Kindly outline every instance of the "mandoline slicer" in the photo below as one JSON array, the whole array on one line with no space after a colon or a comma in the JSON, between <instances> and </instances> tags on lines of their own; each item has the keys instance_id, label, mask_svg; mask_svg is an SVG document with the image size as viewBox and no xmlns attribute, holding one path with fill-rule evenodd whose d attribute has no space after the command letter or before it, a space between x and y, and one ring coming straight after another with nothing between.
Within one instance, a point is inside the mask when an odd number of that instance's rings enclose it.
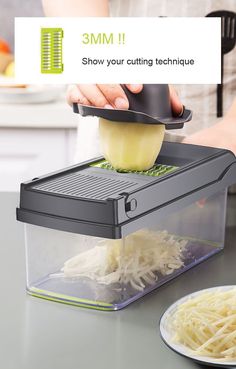
<instances>
[{"instance_id":1,"label":"mandoline slicer","mask_svg":"<svg viewBox=\"0 0 236 369\"><path fill-rule=\"evenodd\" d=\"M155 168L146 172L126 173L118 173L101 157L43 176L21 184L20 203L17 209L17 219L24 223L25 231L27 282L27 292L35 296L64 303L103 310L119 310L223 249L224 241L227 187L236 182L236 158L232 152L220 149L175 143L164 142L155 164ZM176 119L169 117L168 126ZM139 113L130 113L139 117ZM162 121L166 122L163 116Z\"/></svg>"}]
</instances>

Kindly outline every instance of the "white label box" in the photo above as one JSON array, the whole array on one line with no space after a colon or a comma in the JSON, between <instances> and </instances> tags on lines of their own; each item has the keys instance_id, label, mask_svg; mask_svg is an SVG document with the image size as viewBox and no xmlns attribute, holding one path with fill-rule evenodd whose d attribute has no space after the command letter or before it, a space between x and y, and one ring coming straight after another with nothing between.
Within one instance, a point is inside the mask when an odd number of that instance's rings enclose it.
<instances>
[{"instance_id":1,"label":"white label box","mask_svg":"<svg viewBox=\"0 0 236 369\"><path fill-rule=\"evenodd\" d=\"M20 83L60 84L77 83L162 83L185 84L216 84L221 82L221 22L220 18L163 18L159 17L143 18L63 18L23 17L15 19L15 51L16 67L15 82ZM40 39L41 28L62 28L64 33L62 43L62 54L63 72L57 74L49 73L41 73L41 43Z\"/></svg>"}]
</instances>

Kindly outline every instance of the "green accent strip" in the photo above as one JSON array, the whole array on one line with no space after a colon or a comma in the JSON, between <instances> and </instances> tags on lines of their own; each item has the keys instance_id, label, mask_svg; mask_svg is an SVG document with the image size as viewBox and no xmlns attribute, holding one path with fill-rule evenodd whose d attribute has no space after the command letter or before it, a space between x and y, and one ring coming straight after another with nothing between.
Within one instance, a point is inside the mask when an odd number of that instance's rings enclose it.
<instances>
[{"instance_id":1,"label":"green accent strip","mask_svg":"<svg viewBox=\"0 0 236 369\"><path fill-rule=\"evenodd\" d=\"M63 72L63 51L62 47L63 29L61 28L41 28L41 73L46 74L58 74Z\"/></svg>"},{"instance_id":2,"label":"green accent strip","mask_svg":"<svg viewBox=\"0 0 236 369\"><path fill-rule=\"evenodd\" d=\"M140 171L120 170L116 170L117 172L126 173L132 173L136 174L145 175L149 176L158 177L176 170L179 168L175 166L170 166L161 164L157 164L153 166L153 167L146 171ZM109 162L105 160L102 160L100 161L92 164L89 166L94 167L115 171L115 170Z\"/></svg>"},{"instance_id":3,"label":"green accent strip","mask_svg":"<svg viewBox=\"0 0 236 369\"><path fill-rule=\"evenodd\" d=\"M26 291L33 296L43 298L52 301L54 301L70 305L85 307L95 309L107 311L115 310L114 305L99 301L95 301L81 298L78 298L62 294L49 291L43 289L39 289L35 287L31 287Z\"/></svg>"}]
</instances>

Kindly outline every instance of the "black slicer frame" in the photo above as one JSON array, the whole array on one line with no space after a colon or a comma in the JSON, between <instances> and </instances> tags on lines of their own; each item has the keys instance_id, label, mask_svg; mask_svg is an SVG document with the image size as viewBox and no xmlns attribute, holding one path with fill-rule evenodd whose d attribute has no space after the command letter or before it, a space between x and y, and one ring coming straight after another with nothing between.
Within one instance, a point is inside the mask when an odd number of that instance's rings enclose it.
<instances>
[{"instance_id":1,"label":"black slicer frame","mask_svg":"<svg viewBox=\"0 0 236 369\"><path fill-rule=\"evenodd\" d=\"M51 174L34 179L21 185L20 205L17 211L17 219L23 222L64 231L114 239L123 237L141 228L152 226L162 217L193 203L202 197L206 197L226 188L230 185L236 183L236 158L233 153L227 150L175 143L164 142L157 163L161 164L178 166L178 169L159 177L152 177L139 174L127 173L119 173L115 171L98 168L91 166L98 158Z\"/></svg>"}]
</instances>

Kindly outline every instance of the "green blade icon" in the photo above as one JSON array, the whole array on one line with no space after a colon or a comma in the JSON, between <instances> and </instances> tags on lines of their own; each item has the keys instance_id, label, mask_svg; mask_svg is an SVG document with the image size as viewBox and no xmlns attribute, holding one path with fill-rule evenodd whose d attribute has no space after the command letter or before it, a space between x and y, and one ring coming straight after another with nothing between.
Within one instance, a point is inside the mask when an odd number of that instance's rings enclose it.
<instances>
[{"instance_id":1,"label":"green blade icon","mask_svg":"<svg viewBox=\"0 0 236 369\"><path fill-rule=\"evenodd\" d=\"M63 28L41 28L41 73L52 74L58 74L63 72L63 46L62 48Z\"/></svg>"}]
</instances>

